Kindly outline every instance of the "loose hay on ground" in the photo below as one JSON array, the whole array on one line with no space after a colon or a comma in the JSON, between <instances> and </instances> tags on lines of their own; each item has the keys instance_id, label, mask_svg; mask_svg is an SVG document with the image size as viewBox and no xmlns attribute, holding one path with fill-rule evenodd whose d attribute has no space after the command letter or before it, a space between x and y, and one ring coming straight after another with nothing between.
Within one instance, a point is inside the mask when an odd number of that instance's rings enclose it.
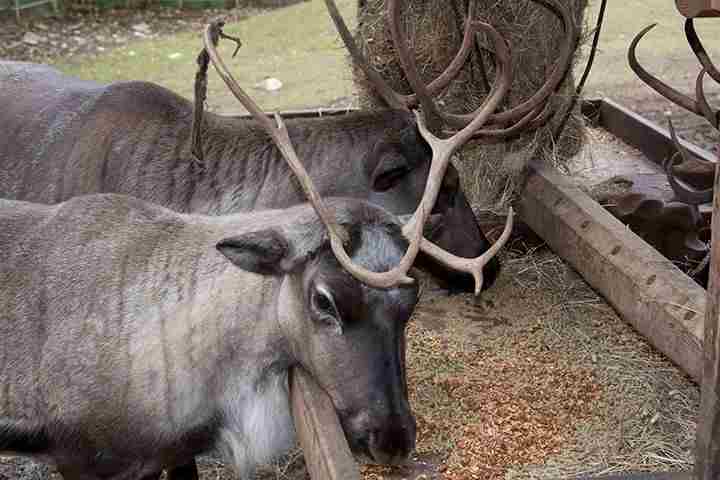
<instances>
[{"instance_id":1,"label":"loose hay on ground","mask_svg":"<svg viewBox=\"0 0 720 480\"><path fill-rule=\"evenodd\" d=\"M421 303L409 332L408 362L413 403L419 422L418 453L443 456L445 468L442 479L504 478L509 480L567 478L578 474L635 470L658 471L691 469L699 392L695 385L677 368L645 342L564 262L543 247L532 253L509 252L505 259L505 269L497 284L478 301L469 295L458 298L437 297Z\"/></svg>"}]
</instances>

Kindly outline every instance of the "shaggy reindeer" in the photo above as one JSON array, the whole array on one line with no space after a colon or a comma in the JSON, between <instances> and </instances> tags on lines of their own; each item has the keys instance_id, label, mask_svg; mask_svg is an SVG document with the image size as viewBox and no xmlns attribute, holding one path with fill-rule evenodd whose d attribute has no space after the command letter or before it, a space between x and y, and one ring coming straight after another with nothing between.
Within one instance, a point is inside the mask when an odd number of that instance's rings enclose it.
<instances>
[{"instance_id":1,"label":"shaggy reindeer","mask_svg":"<svg viewBox=\"0 0 720 480\"><path fill-rule=\"evenodd\" d=\"M409 284L387 289L369 288L342 270L329 247L327 234L311 206L216 217L184 215L130 197L108 194L79 197L55 206L0 200L0 285L0 385L0 451L28 455L54 463L65 479L156 479L163 467L172 467L215 447L220 449L241 475L293 446L294 431L288 403L288 370L301 365L329 393L353 450L377 462L389 463L406 457L414 448L415 424L404 389L400 356L405 327L418 297L417 287ZM348 255L359 265L381 272L398 263L407 245L393 216L378 207L357 200L331 200L337 222L349 232Z\"/></svg>"},{"instance_id":2,"label":"shaggy reindeer","mask_svg":"<svg viewBox=\"0 0 720 480\"><path fill-rule=\"evenodd\" d=\"M288 167L265 133L251 120L223 117L206 112L197 130L202 138L201 167L193 154L193 115L200 107L163 88L147 82L122 82L106 85L70 78L47 66L0 62L0 121L4 134L0 138L0 197L47 203L59 202L81 194L106 192L132 195L179 211L216 215L290 206L303 201L302 193L293 185ZM379 112L355 112L344 116L288 120L288 131L321 195L367 199L398 215L411 213L418 205L429 175L431 153L409 108L419 105L419 100L442 92L460 71L474 45L477 22L467 22L463 46L445 72L427 86L413 83L418 95L401 96L391 91L377 74L371 77L390 108ZM490 247L461 189L457 171L450 164L434 212L440 215L428 239L461 257L475 257ZM548 103L548 99L563 78L573 55L575 30L572 19L556 0L536 0L553 10L564 22L567 41L545 85L528 100L491 116L479 135L494 142L531 127ZM428 269L453 289L472 290L473 279L421 256L421 267ZM446 124L455 129L463 128L476 114L445 116ZM485 287L491 285L500 267L496 259L485 267ZM369 69L347 34L342 34L357 63ZM338 20L332 0L327 1L334 18ZM404 49L402 55L410 59L411 55ZM471 10L468 19L478 18ZM423 101L424 109L433 102Z\"/></svg>"},{"instance_id":3,"label":"shaggy reindeer","mask_svg":"<svg viewBox=\"0 0 720 480\"><path fill-rule=\"evenodd\" d=\"M342 198L324 203L296 154L281 117L271 122L238 86L214 50L219 26L209 25L204 36L207 53L221 75L281 151L311 204L288 209L213 217L178 213L130 197L107 195L79 197L55 206L0 200L0 281L5 287L0 296L2 355L0 359L0 451L29 455L54 462L66 479L152 479L164 468L183 467L170 476L196 477L195 467L188 468L187 459L217 446L242 474L290 446L293 432L288 403L288 370L295 365L305 368L330 395L352 449L376 462L391 463L405 458L414 448L415 425L406 396L403 365L404 329L419 293L407 274L420 250L449 267L472 274L479 294L484 266L510 237L512 210L499 241L475 260L456 257L423 238L423 231L439 195L441 183L453 153L480 129L510 86L509 53L502 37L492 27L482 24L496 47L498 78L485 109L466 127L445 141L431 135L418 115L420 131L434 152L428 185L411 219L402 228L391 214L372 204Z\"/></svg>"}]
</instances>

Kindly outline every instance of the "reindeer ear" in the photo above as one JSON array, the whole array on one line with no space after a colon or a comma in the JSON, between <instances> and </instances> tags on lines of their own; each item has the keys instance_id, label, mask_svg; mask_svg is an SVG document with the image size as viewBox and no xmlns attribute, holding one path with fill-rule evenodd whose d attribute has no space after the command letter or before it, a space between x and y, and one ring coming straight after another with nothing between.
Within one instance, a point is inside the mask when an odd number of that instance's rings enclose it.
<instances>
[{"instance_id":1,"label":"reindeer ear","mask_svg":"<svg viewBox=\"0 0 720 480\"><path fill-rule=\"evenodd\" d=\"M216 248L235 265L246 271L266 275L279 275L285 273L284 261L289 254L290 248L287 239L274 229L264 230L246 233L238 236L226 238L217 244Z\"/></svg>"}]
</instances>

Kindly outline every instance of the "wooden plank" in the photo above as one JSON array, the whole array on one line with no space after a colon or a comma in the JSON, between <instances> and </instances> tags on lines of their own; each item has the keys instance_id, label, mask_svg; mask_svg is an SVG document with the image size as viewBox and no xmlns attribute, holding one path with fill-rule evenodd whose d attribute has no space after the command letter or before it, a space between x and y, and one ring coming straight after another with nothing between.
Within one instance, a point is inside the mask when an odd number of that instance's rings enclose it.
<instances>
[{"instance_id":1,"label":"wooden plank","mask_svg":"<svg viewBox=\"0 0 720 480\"><path fill-rule=\"evenodd\" d=\"M597 109L599 124L611 133L642 152L647 158L660 165L668 158L677 152L667 129L663 128L609 99L602 99L601 101L592 103ZM713 154L681 139L681 144L689 151L691 155L708 162L715 162L716 158Z\"/></svg>"},{"instance_id":2,"label":"wooden plank","mask_svg":"<svg viewBox=\"0 0 720 480\"><path fill-rule=\"evenodd\" d=\"M705 314L705 291L660 254L611 215L565 177L546 167L532 164L525 189L519 203L520 216L556 252L572 265L594 289L604 296L620 315L656 347L696 380L700 379L702 372L702 320Z\"/></svg>"},{"instance_id":3,"label":"wooden plank","mask_svg":"<svg viewBox=\"0 0 720 480\"><path fill-rule=\"evenodd\" d=\"M696 473L698 480L717 480L720 476L720 336L717 331L720 326L720 169L716 169L714 188L715 193L713 207L711 249L711 258L704 330L704 367L701 391L701 405L698 423L696 455Z\"/></svg>"},{"instance_id":4,"label":"wooden plank","mask_svg":"<svg viewBox=\"0 0 720 480\"><path fill-rule=\"evenodd\" d=\"M310 476L314 480L360 480L359 469L350 450L331 400L327 394L302 368L296 367L291 371L290 378L291 402L296 432L305 456L307 466Z\"/></svg>"},{"instance_id":5,"label":"wooden plank","mask_svg":"<svg viewBox=\"0 0 720 480\"><path fill-rule=\"evenodd\" d=\"M679 12L687 18L704 17L715 17L720 16L720 0L676 0L676 6Z\"/></svg>"}]
</instances>

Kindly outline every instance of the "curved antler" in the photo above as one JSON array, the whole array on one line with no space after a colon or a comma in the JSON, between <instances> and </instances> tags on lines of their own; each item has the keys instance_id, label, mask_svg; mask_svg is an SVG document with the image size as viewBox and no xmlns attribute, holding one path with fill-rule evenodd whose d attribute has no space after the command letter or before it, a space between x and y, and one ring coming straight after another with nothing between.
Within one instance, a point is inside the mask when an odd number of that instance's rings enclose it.
<instances>
[{"instance_id":1,"label":"curved antler","mask_svg":"<svg viewBox=\"0 0 720 480\"><path fill-rule=\"evenodd\" d=\"M473 276L475 280L475 295L479 294L482 288L483 282L483 268L499 251L509 238L512 230L514 219L514 211L511 206L508 212L508 215L504 229L501 235L495 243L485 252L479 257L472 259L464 258L456 256L444 250L428 240L422 238L421 250L428 255L435 259L440 263L455 270L467 273Z\"/></svg>"},{"instance_id":2,"label":"curved antler","mask_svg":"<svg viewBox=\"0 0 720 480\"><path fill-rule=\"evenodd\" d=\"M519 121L536 108L544 104L553 92L559 87L572 63L572 58L578 36L575 23L568 9L562 7L557 0L531 0L542 4L556 14L562 21L565 32L565 42L549 77L539 90L527 100L516 106L506 111L494 114L489 120L490 123L502 125Z\"/></svg>"},{"instance_id":3,"label":"curved antler","mask_svg":"<svg viewBox=\"0 0 720 480\"><path fill-rule=\"evenodd\" d=\"M427 207L435 204L445 172L452 156L460 147L474 136L477 130L481 128L508 92L511 82L511 69L510 54L506 43L495 29L486 24L487 29L493 36L496 46L496 79L493 85L491 94L486 98L478 114L471 123L454 135L446 139L440 139L428 130L423 116L416 112L416 117L418 121L418 128L421 134L431 148L433 155L432 161L424 195L420 203L421 210L415 212L405 228L414 229L417 222L424 223L428 213L433 209Z\"/></svg>"},{"instance_id":4,"label":"curved antler","mask_svg":"<svg viewBox=\"0 0 720 480\"><path fill-rule=\"evenodd\" d=\"M720 83L720 72L714 65L702 44L701 40L700 40L694 27L694 22L692 18L687 18L685 24L685 32L688 43L701 64L708 73L716 82Z\"/></svg>"},{"instance_id":5,"label":"curved antler","mask_svg":"<svg viewBox=\"0 0 720 480\"><path fill-rule=\"evenodd\" d=\"M699 73L696 79L696 96L698 108L702 116L717 130L720 122L720 111L713 111L712 107L710 106L704 91L704 76L706 72L704 67Z\"/></svg>"},{"instance_id":6,"label":"curved antler","mask_svg":"<svg viewBox=\"0 0 720 480\"><path fill-rule=\"evenodd\" d=\"M631 68L641 80L662 96L685 109L700 115L702 114L696 100L682 93L651 74L640 65L637 59L636 53L636 49L639 42L647 33L657 25L657 22L646 27L635 36L630 45L628 52L628 61Z\"/></svg>"},{"instance_id":7,"label":"curved antler","mask_svg":"<svg viewBox=\"0 0 720 480\"><path fill-rule=\"evenodd\" d=\"M394 90L369 63L357 45L338 9L334 0L325 0L326 7L335 26L354 62L364 73L376 91L387 105L388 107L407 110L418 105L418 99L416 94L402 94ZM467 24L460 48L453 59L444 71L425 87L431 95L435 95L443 90L457 77L467 60L475 41L474 30ZM474 2L470 2L468 19L474 10Z\"/></svg>"},{"instance_id":8,"label":"curved antler","mask_svg":"<svg viewBox=\"0 0 720 480\"><path fill-rule=\"evenodd\" d=\"M309 175L298 158L280 114L275 114L276 125L263 113L257 105L242 89L227 68L217 52L213 39L218 37L215 30L223 27L225 22L214 22L206 27L203 38L205 47L216 70L228 87L240 102L271 137L290 166L301 185L305 194L328 231L332 249L340 264L352 275L359 280L372 286L380 288L388 288L401 284L408 284L414 282L407 274L419 251L419 240L411 244L399 265L387 272L373 272L353 263L345 251L343 245L347 239L347 232L335 221L334 217L328 210L311 181ZM413 237L421 238L423 225L419 224L414 228Z\"/></svg>"},{"instance_id":9,"label":"curved antler","mask_svg":"<svg viewBox=\"0 0 720 480\"><path fill-rule=\"evenodd\" d=\"M489 250L476 259L462 259L444 251L423 238L423 227L437 199L441 183L452 154L474 135L475 131L482 126L507 92L510 84L510 56L505 43L498 34L498 45L502 45L496 55L498 61L495 93L486 99L484 110L465 128L450 138L443 140L433 136L426 128L423 117L416 112L420 131L434 152L425 191L419 205L409 221L402 229L404 236L411 242L399 265L387 272L372 272L352 262L344 249L343 244L347 238L347 233L335 220L322 201L307 172L298 158L280 114L276 114L274 124L242 89L227 68L215 48L217 40L221 35L222 22L213 22L206 27L203 37L205 48L216 70L231 91L271 137L297 177L306 196L328 230L332 250L339 262L352 276L369 285L380 288L389 288L400 284L414 282L407 274L420 249L450 266L472 274L476 280L476 294L480 291L482 284L482 267L495 255L508 239L513 222L512 210L508 216L504 234Z\"/></svg>"},{"instance_id":10,"label":"curved antler","mask_svg":"<svg viewBox=\"0 0 720 480\"><path fill-rule=\"evenodd\" d=\"M682 185L675 177L673 170L674 163L674 156L670 156L663 165L666 172L669 183L678 201L691 205L699 205L712 202L713 198L713 188L702 190L696 190L687 186ZM673 143L680 154L683 161L687 163L691 162L690 156L685 148L681 144L676 134L672 120L668 117L669 129Z\"/></svg>"},{"instance_id":11,"label":"curved antler","mask_svg":"<svg viewBox=\"0 0 720 480\"><path fill-rule=\"evenodd\" d=\"M475 136L506 137L516 134L526 128L534 119L533 128L550 117L549 113L540 117L540 113L544 111L548 99L561 83L571 63L575 44L574 40L577 36L574 22L568 10L563 8L556 0L532 0L544 5L562 20L565 33L565 41L560 55L545 83L529 98L520 104L504 112L491 114L486 122L495 125L492 129L477 129ZM432 119L440 118L445 124L455 128L463 128L475 119L485 107L484 103L474 112L466 114L443 113L437 107L432 99L434 92L422 82L414 56L410 52L400 18L399 0L388 0L387 8L393 42L406 78L427 116ZM500 47L499 43L505 40L488 24L472 19L472 2L465 30L466 39L469 33L475 34L480 30L486 31L491 38L497 52L502 49L506 50L507 46ZM505 129L498 127L516 122ZM491 97L495 91L491 90L487 97ZM372 69L367 65L363 65L363 69ZM464 42L461 50L467 46Z\"/></svg>"}]
</instances>

